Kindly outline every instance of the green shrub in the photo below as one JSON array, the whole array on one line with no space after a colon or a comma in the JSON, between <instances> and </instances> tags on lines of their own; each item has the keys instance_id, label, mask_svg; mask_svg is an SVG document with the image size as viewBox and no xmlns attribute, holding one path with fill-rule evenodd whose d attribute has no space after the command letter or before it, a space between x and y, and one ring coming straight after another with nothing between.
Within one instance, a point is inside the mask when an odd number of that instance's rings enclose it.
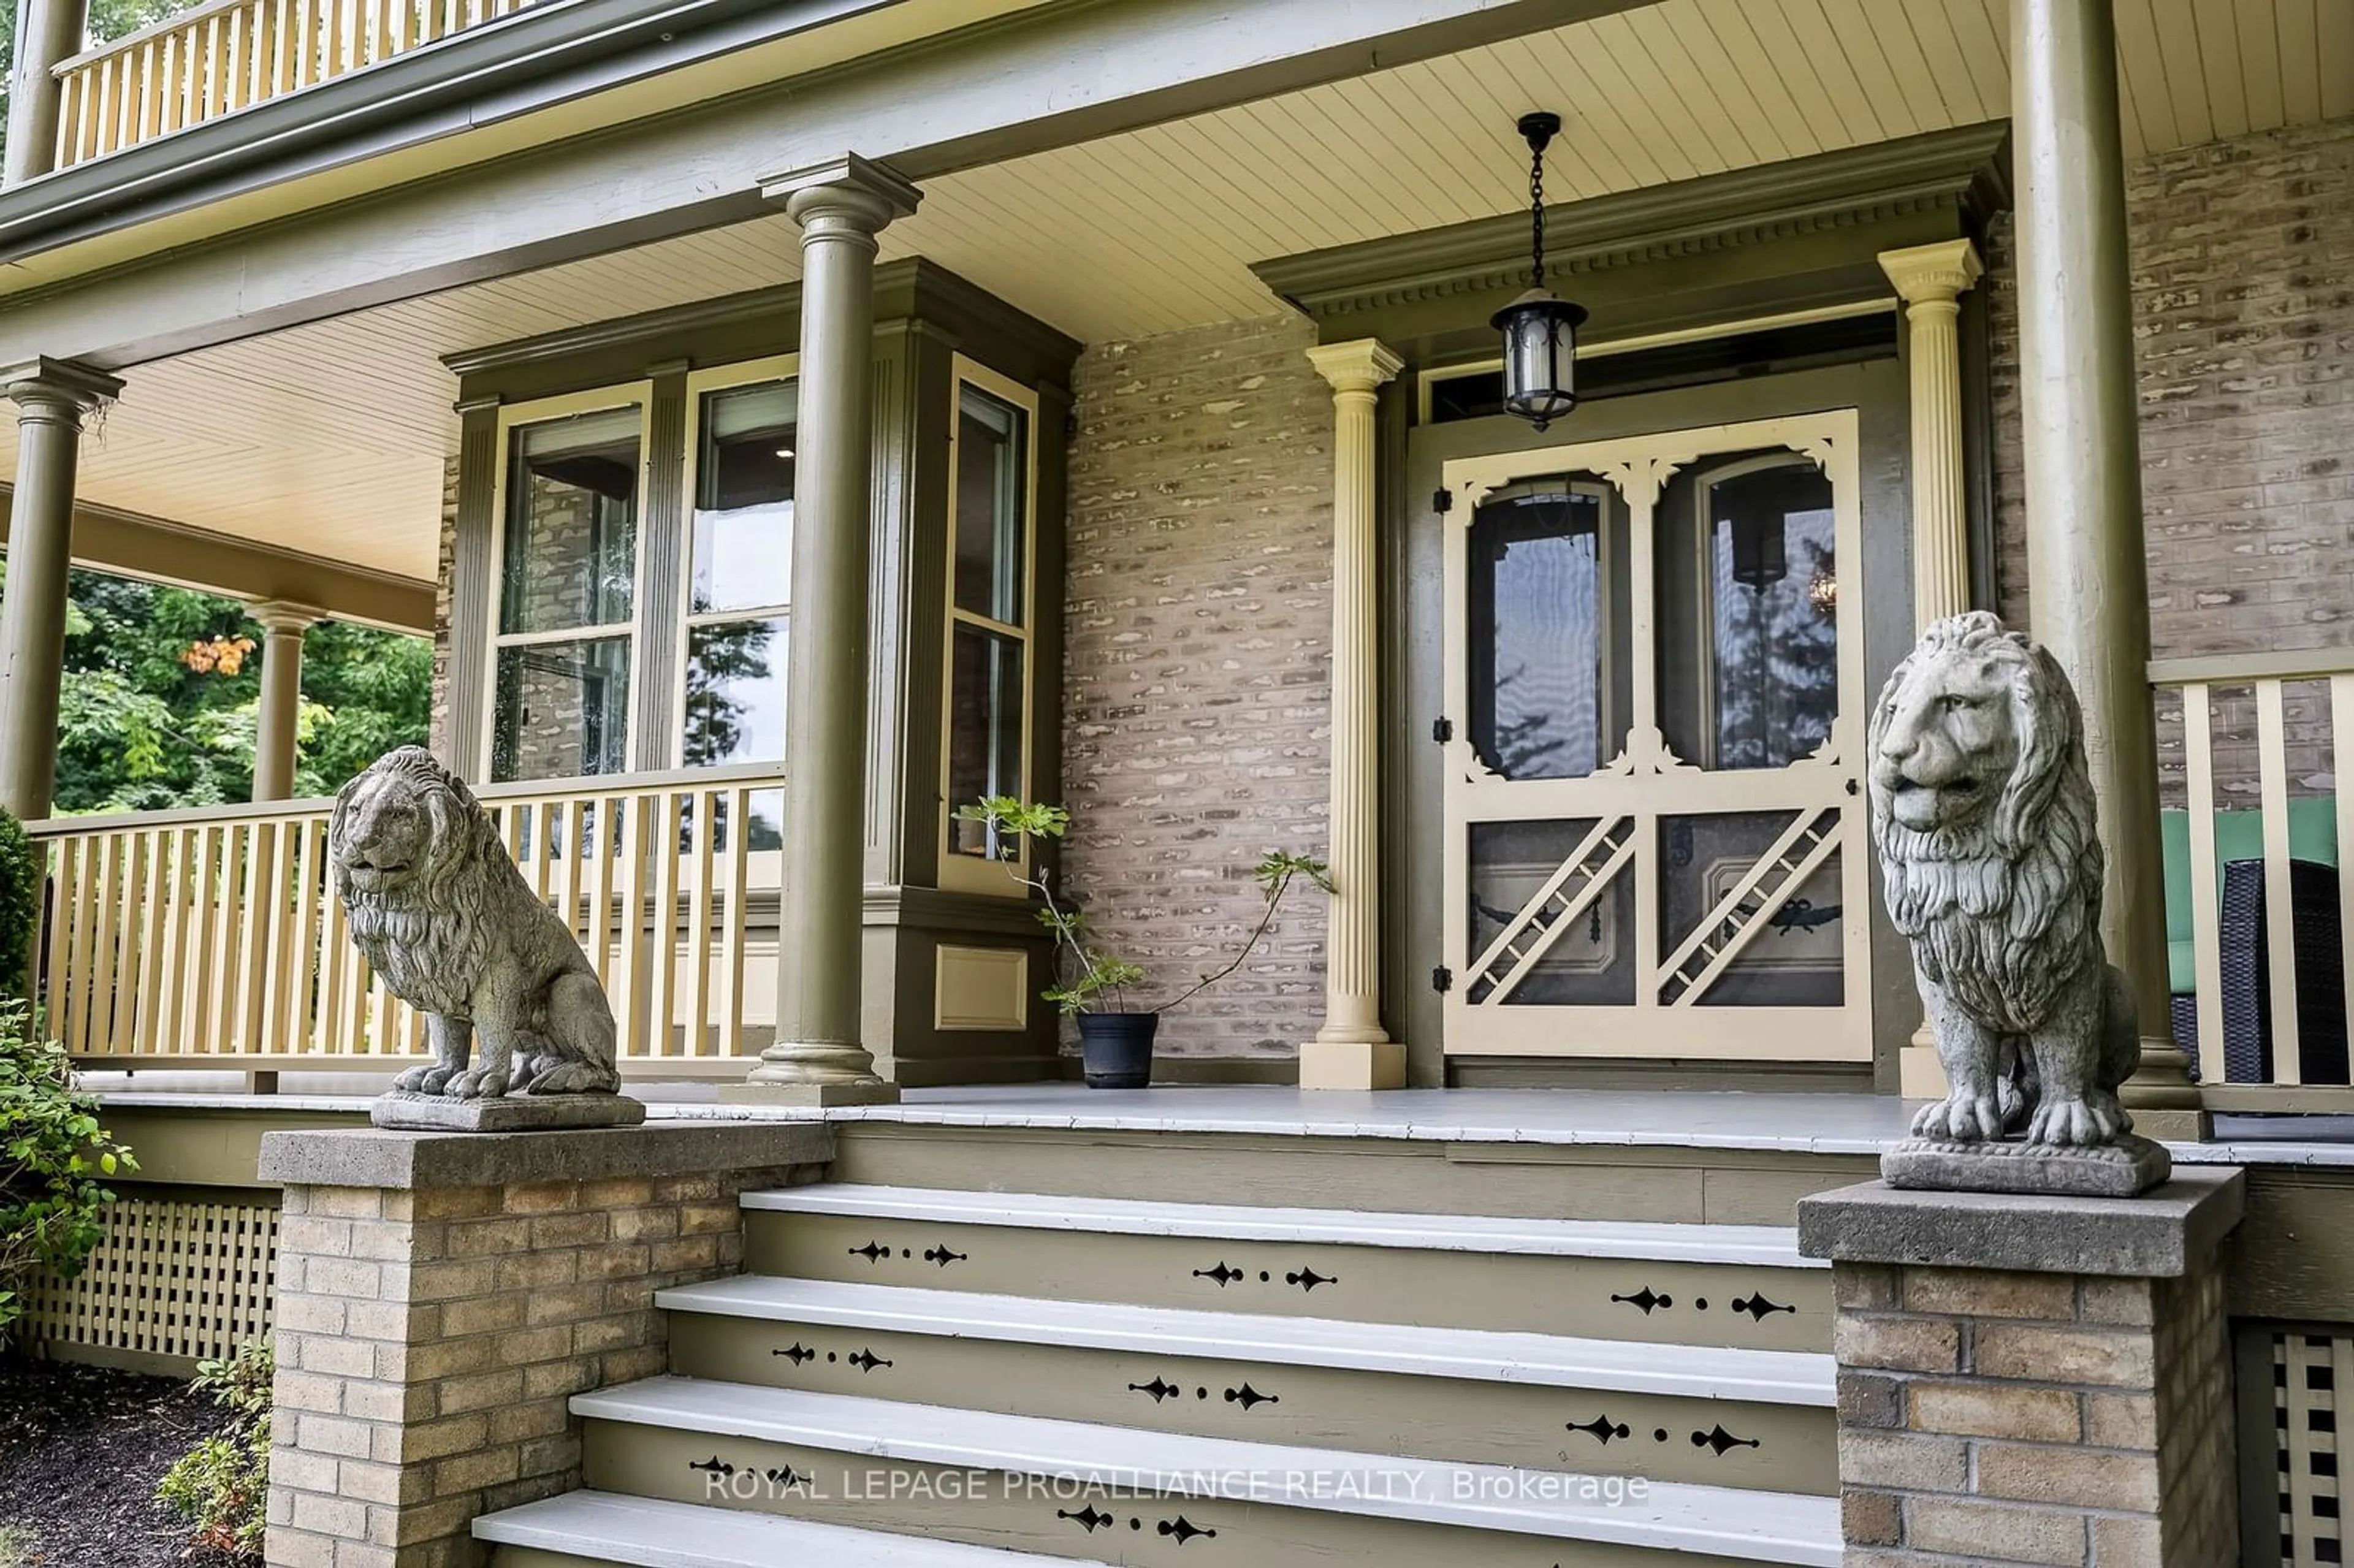
<instances>
[{"instance_id":1,"label":"green shrub","mask_svg":"<svg viewBox=\"0 0 2354 1568\"><path fill-rule=\"evenodd\" d=\"M52 1269L71 1277L101 1238L103 1208L114 1199L101 1180L136 1168L128 1150L110 1138L97 1120L95 1100L73 1090L69 1061L60 1046L34 1037L26 1003L0 1002L0 1345L5 1345L23 1308L22 1289L37 1272Z\"/></svg>"},{"instance_id":2,"label":"green shrub","mask_svg":"<svg viewBox=\"0 0 2354 1568\"><path fill-rule=\"evenodd\" d=\"M197 1543L259 1562L262 1551L270 1445L270 1414L274 1356L271 1341L267 1338L246 1342L230 1360L201 1361L195 1386L233 1414L227 1429L204 1440L168 1470L157 1487L156 1499L193 1524Z\"/></svg>"},{"instance_id":3,"label":"green shrub","mask_svg":"<svg viewBox=\"0 0 2354 1568\"><path fill-rule=\"evenodd\" d=\"M44 853L31 842L16 818L0 810L0 999L28 998L35 929L46 870Z\"/></svg>"}]
</instances>

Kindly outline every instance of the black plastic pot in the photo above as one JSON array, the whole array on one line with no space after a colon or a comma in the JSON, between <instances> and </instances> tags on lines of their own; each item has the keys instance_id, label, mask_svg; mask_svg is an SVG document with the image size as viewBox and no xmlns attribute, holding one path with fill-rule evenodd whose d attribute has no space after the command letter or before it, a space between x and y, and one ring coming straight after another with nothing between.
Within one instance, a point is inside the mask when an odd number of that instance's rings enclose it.
<instances>
[{"instance_id":1,"label":"black plastic pot","mask_svg":"<svg viewBox=\"0 0 2354 1568\"><path fill-rule=\"evenodd\" d=\"M1159 1017L1157 1012L1079 1013L1076 1020L1082 1045L1085 1081L1091 1089L1143 1088L1150 1085L1153 1045Z\"/></svg>"}]
</instances>

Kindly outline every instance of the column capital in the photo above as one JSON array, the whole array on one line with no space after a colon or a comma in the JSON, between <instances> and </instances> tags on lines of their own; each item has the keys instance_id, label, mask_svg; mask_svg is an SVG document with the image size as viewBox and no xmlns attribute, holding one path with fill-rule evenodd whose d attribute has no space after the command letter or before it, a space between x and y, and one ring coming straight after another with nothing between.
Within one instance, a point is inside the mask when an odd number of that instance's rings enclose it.
<instances>
[{"instance_id":1,"label":"column capital","mask_svg":"<svg viewBox=\"0 0 2354 1568\"><path fill-rule=\"evenodd\" d=\"M764 199L784 202L788 213L806 228L814 219L832 219L870 235L916 210L924 194L917 186L884 165L851 153L822 163L764 176L758 182Z\"/></svg>"},{"instance_id":2,"label":"column capital","mask_svg":"<svg viewBox=\"0 0 2354 1568\"><path fill-rule=\"evenodd\" d=\"M69 408L78 418L119 397L125 385L119 378L75 361L37 357L0 368L0 387L5 387L5 396L24 409Z\"/></svg>"},{"instance_id":3,"label":"column capital","mask_svg":"<svg viewBox=\"0 0 2354 1568\"><path fill-rule=\"evenodd\" d=\"M271 634L300 634L326 618L325 613L317 608L292 601L273 599L249 602L246 607L249 616Z\"/></svg>"},{"instance_id":4,"label":"column capital","mask_svg":"<svg viewBox=\"0 0 2354 1568\"><path fill-rule=\"evenodd\" d=\"M1371 391L1393 379L1404 366L1403 357L1375 338L1363 338L1333 344L1318 344L1305 351L1315 369L1337 392Z\"/></svg>"},{"instance_id":5,"label":"column capital","mask_svg":"<svg viewBox=\"0 0 2354 1568\"><path fill-rule=\"evenodd\" d=\"M1966 238L1881 252L1878 259L1884 272L1908 306L1927 302L1951 302L1985 275L1984 263L1973 243Z\"/></svg>"}]
</instances>

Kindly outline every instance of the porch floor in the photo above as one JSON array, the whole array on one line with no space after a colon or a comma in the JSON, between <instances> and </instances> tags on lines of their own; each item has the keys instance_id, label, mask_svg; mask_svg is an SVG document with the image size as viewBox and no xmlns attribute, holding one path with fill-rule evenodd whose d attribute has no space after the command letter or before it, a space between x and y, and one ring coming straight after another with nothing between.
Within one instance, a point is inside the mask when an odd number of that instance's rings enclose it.
<instances>
[{"instance_id":1,"label":"porch floor","mask_svg":"<svg viewBox=\"0 0 2354 1568\"><path fill-rule=\"evenodd\" d=\"M900 1105L820 1109L720 1105L715 1084L652 1083L631 1085L627 1091L648 1102L652 1119L822 1119L949 1126L1479 1142L1753 1150L1825 1154L1876 1154L1905 1136L1913 1107L1893 1097L1851 1094L1541 1089L1418 1089L1373 1093L1309 1091L1284 1086L1169 1086L1132 1091L1097 1091L1071 1083L909 1090ZM131 1106L360 1112L385 1083L355 1074L285 1074L272 1095L239 1093L233 1074L176 1073L90 1074L90 1086L109 1103ZM2354 1166L2354 1117L2217 1117L2215 1141L2168 1145L2179 1162Z\"/></svg>"}]
</instances>

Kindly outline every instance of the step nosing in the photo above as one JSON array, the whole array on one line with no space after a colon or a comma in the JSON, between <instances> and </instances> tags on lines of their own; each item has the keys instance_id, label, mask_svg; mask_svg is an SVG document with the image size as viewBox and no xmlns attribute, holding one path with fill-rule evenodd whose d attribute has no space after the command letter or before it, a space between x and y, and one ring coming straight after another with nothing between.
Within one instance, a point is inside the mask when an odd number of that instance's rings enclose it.
<instances>
[{"instance_id":1,"label":"step nosing","mask_svg":"<svg viewBox=\"0 0 2354 1568\"><path fill-rule=\"evenodd\" d=\"M1377 1247L1813 1269L1829 1267L1827 1261L1799 1255L1793 1227L1684 1223L1511 1218L1276 1208L834 1183L744 1192L739 1202L748 1211L1033 1230L1050 1230L1238 1241L1263 1241Z\"/></svg>"},{"instance_id":2,"label":"step nosing","mask_svg":"<svg viewBox=\"0 0 2354 1568\"><path fill-rule=\"evenodd\" d=\"M473 1538L497 1544L523 1546L630 1568L773 1568L782 1549L798 1548L832 1568L1106 1568L1095 1560L1058 1557L836 1523L584 1489L478 1517L472 1523Z\"/></svg>"},{"instance_id":3,"label":"step nosing","mask_svg":"<svg viewBox=\"0 0 2354 1568\"><path fill-rule=\"evenodd\" d=\"M1170 1495L1419 1521L1467 1529L1723 1555L1818 1568L1839 1568L1841 1552L1838 1499L1275 1445L665 1376L571 1398L571 1410L587 1419L790 1445L896 1462L1031 1476L1122 1493Z\"/></svg>"},{"instance_id":4,"label":"step nosing","mask_svg":"<svg viewBox=\"0 0 2354 1568\"><path fill-rule=\"evenodd\" d=\"M779 1276L745 1276L658 1291L655 1305L672 1312L1052 1348L1154 1353L1374 1373L1827 1407L1836 1404L1835 1359L1812 1351L1668 1344L1536 1333L1235 1313L796 1279Z\"/></svg>"}]
</instances>

